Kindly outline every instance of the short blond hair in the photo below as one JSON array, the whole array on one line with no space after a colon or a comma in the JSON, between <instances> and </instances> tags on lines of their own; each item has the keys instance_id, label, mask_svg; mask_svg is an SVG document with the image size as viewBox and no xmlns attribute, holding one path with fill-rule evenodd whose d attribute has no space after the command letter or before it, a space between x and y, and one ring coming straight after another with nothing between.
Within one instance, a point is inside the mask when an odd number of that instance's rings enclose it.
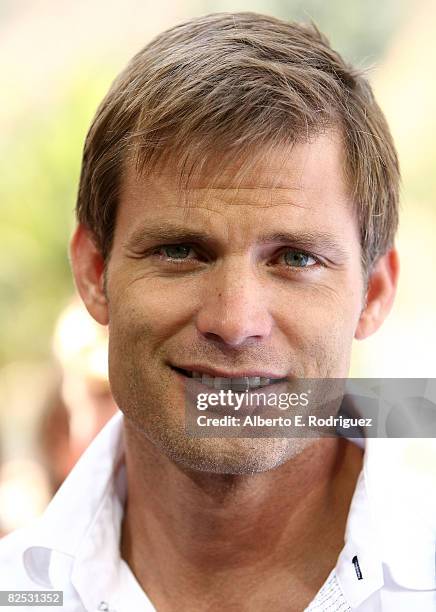
<instances>
[{"instance_id":1,"label":"short blond hair","mask_svg":"<svg viewBox=\"0 0 436 612\"><path fill-rule=\"evenodd\" d=\"M392 246L398 223L399 179L398 159L387 123L364 76L346 63L314 25L288 23L272 17L251 13L217 13L190 20L162 33L136 54L116 79L98 109L86 138L76 212L78 220L91 230L106 262L110 255L121 183L127 160L135 160L139 171L152 172L157 162L165 158L176 160L181 169L207 162L219 153L228 152L229 159L242 154L248 159L258 151L308 140L315 135L330 128L340 128L345 149L346 171L360 229L363 266L366 270Z\"/></svg>"}]
</instances>

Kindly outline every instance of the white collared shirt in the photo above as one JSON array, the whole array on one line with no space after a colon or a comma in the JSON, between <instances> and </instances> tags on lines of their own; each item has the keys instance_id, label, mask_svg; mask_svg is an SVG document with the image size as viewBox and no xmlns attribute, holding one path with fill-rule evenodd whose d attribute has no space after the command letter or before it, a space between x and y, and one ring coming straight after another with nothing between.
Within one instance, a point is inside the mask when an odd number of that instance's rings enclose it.
<instances>
[{"instance_id":1,"label":"white collared shirt","mask_svg":"<svg viewBox=\"0 0 436 612\"><path fill-rule=\"evenodd\" d=\"M351 504L345 535L345 545L328 579L308 608L307 612L379 612L436 612L436 440L367 439L363 465ZM105 610L113 612L151 611L155 609L120 555L119 542L126 486L122 431L123 427L122 413L118 412L90 445L51 502L43 515L30 526L0 540L0 590L63 590L63 610L74 612Z\"/></svg>"}]
</instances>

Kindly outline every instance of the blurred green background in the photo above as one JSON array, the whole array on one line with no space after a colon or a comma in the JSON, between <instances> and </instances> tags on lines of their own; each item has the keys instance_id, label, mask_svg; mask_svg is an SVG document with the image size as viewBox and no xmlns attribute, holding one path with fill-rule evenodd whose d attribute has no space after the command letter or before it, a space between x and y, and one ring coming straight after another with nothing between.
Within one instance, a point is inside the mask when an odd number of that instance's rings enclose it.
<instances>
[{"instance_id":1,"label":"blurred green background","mask_svg":"<svg viewBox=\"0 0 436 612\"><path fill-rule=\"evenodd\" d=\"M75 222L73 213L84 137L97 105L116 74L135 51L145 44L153 35L187 17L222 10L251 10L272 14L287 19L314 20L346 58L369 71L369 77L392 128L400 156L403 178L401 229L399 239L402 268L400 290L395 309L386 325L371 339L356 345L352 373L362 376L433 376L433 345L436 339L436 293L433 266L435 248L436 147L435 143L436 89L434 75L436 3L424 0L377 0L357 1L287 0L239 2L208 0L204 2L164 0L158 3L134 1L44 1L4 0L0 5L0 65L3 95L0 109L2 174L0 186L1 225L0 230L0 368L17 361L32 362L49 358L54 320L73 292L66 247Z\"/></svg>"}]
</instances>

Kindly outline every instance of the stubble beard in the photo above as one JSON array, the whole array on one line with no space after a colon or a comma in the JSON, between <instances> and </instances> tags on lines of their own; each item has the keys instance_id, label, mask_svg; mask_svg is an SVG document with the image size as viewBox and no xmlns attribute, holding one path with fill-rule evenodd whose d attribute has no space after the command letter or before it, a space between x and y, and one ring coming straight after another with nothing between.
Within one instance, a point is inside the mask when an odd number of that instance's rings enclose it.
<instances>
[{"instance_id":1,"label":"stubble beard","mask_svg":"<svg viewBox=\"0 0 436 612\"><path fill-rule=\"evenodd\" d=\"M113 395L117 404L137 433L134 437L139 446L143 445L145 450L152 445L174 462L190 470L220 474L247 474L263 472L271 470L296 457L317 440L313 437L261 437L257 438L227 437L214 438L189 436L185 429L185 399L177 388L171 375L162 378L156 383L157 374L153 375L153 368L147 369L147 360L142 353L140 335L134 343L127 332L111 338L113 346L109 353L109 370ZM318 353L312 356L311 362L316 364L316 370L322 370L325 378L336 369L337 364L332 355L339 355L338 346L331 346L320 351L318 343Z\"/></svg>"},{"instance_id":2,"label":"stubble beard","mask_svg":"<svg viewBox=\"0 0 436 612\"><path fill-rule=\"evenodd\" d=\"M158 388L140 377L138 370L130 369L130 374L122 376L124 382L120 389L113 385L114 396L120 409L136 432L134 439L145 448L152 444L171 460L187 469L218 474L247 474L263 472L273 469L303 452L315 440L302 438L253 438L231 437L207 438L190 436L186 431L184 419L185 409L180 403L180 398L172 396L170 383L160 385Z\"/></svg>"}]
</instances>

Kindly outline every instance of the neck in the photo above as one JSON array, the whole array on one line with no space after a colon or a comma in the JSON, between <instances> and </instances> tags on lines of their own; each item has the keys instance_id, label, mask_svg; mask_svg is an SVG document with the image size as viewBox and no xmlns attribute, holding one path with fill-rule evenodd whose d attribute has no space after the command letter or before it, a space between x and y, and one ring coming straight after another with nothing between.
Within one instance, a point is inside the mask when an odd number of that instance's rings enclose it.
<instances>
[{"instance_id":1,"label":"neck","mask_svg":"<svg viewBox=\"0 0 436 612\"><path fill-rule=\"evenodd\" d=\"M300 454L275 469L262 473L246 475L214 474L189 470L171 461L144 437L126 423L126 457L128 496L122 528L122 554L145 591L160 611L170 610L201 609L199 602L213 602L220 610L237 604L242 611L250 600L255 609L262 609L263 600L276 601L276 608L290 609L290 602L295 601L296 609L300 609L303 601L309 603L333 567L342 547L347 515L362 461L362 452L346 440L334 438L316 440Z\"/></svg>"}]
</instances>

